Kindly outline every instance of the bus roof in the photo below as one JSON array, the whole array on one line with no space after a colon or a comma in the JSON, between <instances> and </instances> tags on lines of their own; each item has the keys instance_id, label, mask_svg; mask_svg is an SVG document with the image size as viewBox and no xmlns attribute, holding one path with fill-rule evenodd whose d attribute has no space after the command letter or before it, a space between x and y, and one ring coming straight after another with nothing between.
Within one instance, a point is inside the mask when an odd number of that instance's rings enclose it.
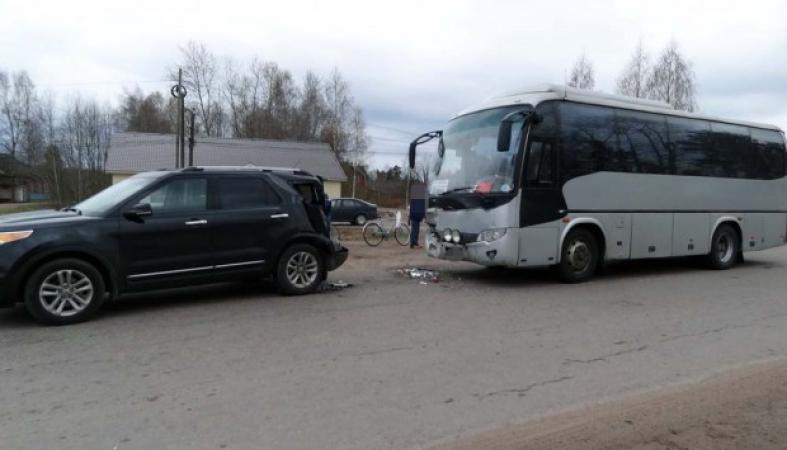
<instances>
[{"instance_id":1,"label":"bus roof","mask_svg":"<svg viewBox=\"0 0 787 450\"><path fill-rule=\"evenodd\" d=\"M599 105L676 116L699 119L773 130L782 131L778 126L717 117L677 110L667 103L663 102L574 88L561 85L545 84L526 89L518 90L489 98L480 104L462 111L455 117L490 108L520 104L529 104L535 106L540 103L549 100L566 100L581 103Z\"/></svg>"}]
</instances>

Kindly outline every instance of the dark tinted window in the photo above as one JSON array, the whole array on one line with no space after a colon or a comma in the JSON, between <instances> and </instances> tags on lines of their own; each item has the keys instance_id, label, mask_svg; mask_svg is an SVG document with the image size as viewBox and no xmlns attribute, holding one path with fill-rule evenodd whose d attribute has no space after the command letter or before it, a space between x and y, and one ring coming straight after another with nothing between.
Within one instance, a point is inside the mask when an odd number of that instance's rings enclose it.
<instances>
[{"instance_id":1,"label":"dark tinted window","mask_svg":"<svg viewBox=\"0 0 787 450\"><path fill-rule=\"evenodd\" d=\"M558 117L559 107L557 102L548 102L538 106L537 111L540 117L540 122L532 126L529 133L528 153L525 165L525 183L530 186L547 185L552 183L556 164L555 157L559 137L558 132Z\"/></svg>"},{"instance_id":2,"label":"dark tinted window","mask_svg":"<svg viewBox=\"0 0 787 450\"><path fill-rule=\"evenodd\" d=\"M758 178L767 179L774 179L784 176L785 170L785 144L782 135L777 131L752 128L750 132L754 165L759 176Z\"/></svg>"},{"instance_id":3,"label":"dark tinted window","mask_svg":"<svg viewBox=\"0 0 787 450\"><path fill-rule=\"evenodd\" d=\"M757 169L753 166L754 159L750 147L749 129L743 126L720 123L711 123L711 141L706 156L704 175L716 177L749 178L758 178Z\"/></svg>"},{"instance_id":4,"label":"dark tinted window","mask_svg":"<svg viewBox=\"0 0 787 450\"><path fill-rule=\"evenodd\" d=\"M569 103L563 103L562 108L562 120L561 133L562 149L561 168L563 179L565 180L599 171L626 171L626 160L620 161L613 112L610 108Z\"/></svg>"},{"instance_id":5,"label":"dark tinted window","mask_svg":"<svg viewBox=\"0 0 787 450\"><path fill-rule=\"evenodd\" d=\"M231 178L223 178L219 180L219 198L222 209L243 209L264 207L278 204L280 200L272 189L265 180L257 177L235 177Z\"/></svg>"},{"instance_id":6,"label":"dark tinted window","mask_svg":"<svg viewBox=\"0 0 787 450\"><path fill-rule=\"evenodd\" d=\"M669 150L666 117L659 115L626 110L616 110L617 127L621 153L620 159L626 161L626 165L630 167L630 171L641 173L658 174L667 174L671 172L672 162Z\"/></svg>"},{"instance_id":7,"label":"dark tinted window","mask_svg":"<svg viewBox=\"0 0 787 450\"><path fill-rule=\"evenodd\" d=\"M677 117L668 117L668 123L671 146L674 152L676 175L686 175L703 176L706 172L705 168L708 163L708 152L710 132L710 125L707 121Z\"/></svg>"},{"instance_id":8,"label":"dark tinted window","mask_svg":"<svg viewBox=\"0 0 787 450\"><path fill-rule=\"evenodd\" d=\"M183 178L173 180L160 187L141 199L138 203L146 203L150 204L153 210L154 214L159 213L198 211L207 209L207 183L205 178Z\"/></svg>"}]
</instances>

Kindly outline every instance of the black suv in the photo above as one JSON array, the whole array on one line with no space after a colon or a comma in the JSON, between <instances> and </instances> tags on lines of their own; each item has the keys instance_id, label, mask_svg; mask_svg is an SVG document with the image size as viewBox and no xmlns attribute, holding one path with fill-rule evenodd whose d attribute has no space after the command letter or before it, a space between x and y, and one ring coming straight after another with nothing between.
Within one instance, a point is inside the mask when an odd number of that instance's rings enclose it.
<instances>
[{"instance_id":1,"label":"black suv","mask_svg":"<svg viewBox=\"0 0 787 450\"><path fill-rule=\"evenodd\" d=\"M97 311L104 301L124 293L273 275L282 292L288 294L304 294L314 291L330 271L340 266L347 258L347 249L330 239L324 212L325 199L321 182L307 172L285 169L191 167L187 169L141 173L112 186L71 208L0 216L0 306L12 306L21 300L36 319L47 324L69 324L86 319Z\"/></svg>"}]
</instances>

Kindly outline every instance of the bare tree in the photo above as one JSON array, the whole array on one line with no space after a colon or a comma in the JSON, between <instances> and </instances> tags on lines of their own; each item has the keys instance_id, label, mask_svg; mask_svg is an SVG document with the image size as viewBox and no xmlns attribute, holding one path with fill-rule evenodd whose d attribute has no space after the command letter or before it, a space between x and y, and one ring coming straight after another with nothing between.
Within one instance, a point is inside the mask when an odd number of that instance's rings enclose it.
<instances>
[{"instance_id":1,"label":"bare tree","mask_svg":"<svg viewBox=\"0 0 787 450\"><path fill-rule=\"evenodd\" d=\"M326 116L326 108L325 99L323 95L321 82L318 76L312 72L307 72L301 91L300 103L298 106L295 127L295 138L304 141L315 141L319 139L319 135L320 127Z\"/></svg>"},{"instance_id":2,"label":"bare tree","mask_svg":"<svg viewBox=\"0 0 787 450\"><path fill-rule=\"evenodd\" d=\"M63 164L77 173L77 181L68 196L77 199L81 199L105 187L105 178L104 174L108 148L110 143L112 127L112 113L108 107L103 107L93 100L86 100L77 96L66 105L61 124L61 134L60 145Z\"/></svg>"},{"instance_id":3,"label":"bare tree","mask_svg":"<svg viewBox=\"0 0 787 450\"><path fill-rule=\"evenodd\" d=\"M202 129L207 136L222 136L223 114L218 85L218 63L216 58L203 43L189 41L186 46L180 48L182 57L181 67L184 74L184 83L188 92L187 101L191 107L195 109L202 125ZM172 80L177 80L178 68L171 68L169 76Z\"/></svg>"},{"instance_id":4,"label":"bare tree","mask_svg":"<svg viewBox=\"0 0 787 450\"><path fill-rule=\"evenodd\" d=\"M630 59L617 82L616 91L620 94L638 98L643 98L647 96L647 84L649 73L649 56L645 50L641 40L632 54Z\"/></svg>"},{"instance_id":5,"label":"bare tree","mask_svg":"<svg viewBox=\"0 0 787 450\"><path fill-rule=\"evenodd\" d=\"M672 40L663 50L655 62L648 78L647 84L648 96L653 99L663 101L680 110L692 111L696 110L696 84L691 62L681 54L678 44Z\"/></svg>"},{"instance_id":6,"label":"bare tree","mask_svg":"<svg viewBox=\"0 0 787 450\"><path fill-rule=\"evenodd\" d=\"M324 86L324 92L327 108L327 113L325 123L321 134L321 140L329 144L334 152L343 160L347 150L349 135L347 131L347 124L351 114L353 101L349 94L349 86L342 76L338 69L334 68Z\"/></svg>"},{"instance_id":7,"label":"bare tree","mask_svg":"<svg viewBox=\"0 0 787 450\"><path fill-rule=\"evenodd\" d=\"M570 77L568 82L568 86L582 89L593 90L595 83L595 73L593 65L586 57L583 51L580 57L575 63L571 71Z\"/></svg>"},{"instance_id":8,"label":"bare tree","mask_svg":"<svg viewBox=\"0 0 787 450\"><path fill-rule=\"evenodd\" d=\"M120 105L117 115L117 121L120 129L127 131L158 133L170 133L175 131L175 127L169 112L169 104L163 95L159 92L154 92L145 96L138 86L133 92L126 91L121 98Z\"/></svg>"}]
</instances>

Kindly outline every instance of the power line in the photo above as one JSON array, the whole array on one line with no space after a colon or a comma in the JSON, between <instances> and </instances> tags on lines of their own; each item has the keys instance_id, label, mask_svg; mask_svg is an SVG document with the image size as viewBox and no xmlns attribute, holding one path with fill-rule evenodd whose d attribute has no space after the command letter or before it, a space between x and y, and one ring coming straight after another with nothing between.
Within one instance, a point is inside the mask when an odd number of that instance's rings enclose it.
<instances>
[{"instance_id":1,"label":"power line","mask_svg":"<svg viewBox=\"0 0 787 450\"><path fill-rule=\"evenodd\" d=\"M136 81L130 80L125 81L111 80L105 81L96 81L74 82L46 83L36 83L36 87L60 87L79 86L102 85L117 85L140 84L168 83L172 83L172 80L140 80Z\"/></svg>"}]
</instances>

